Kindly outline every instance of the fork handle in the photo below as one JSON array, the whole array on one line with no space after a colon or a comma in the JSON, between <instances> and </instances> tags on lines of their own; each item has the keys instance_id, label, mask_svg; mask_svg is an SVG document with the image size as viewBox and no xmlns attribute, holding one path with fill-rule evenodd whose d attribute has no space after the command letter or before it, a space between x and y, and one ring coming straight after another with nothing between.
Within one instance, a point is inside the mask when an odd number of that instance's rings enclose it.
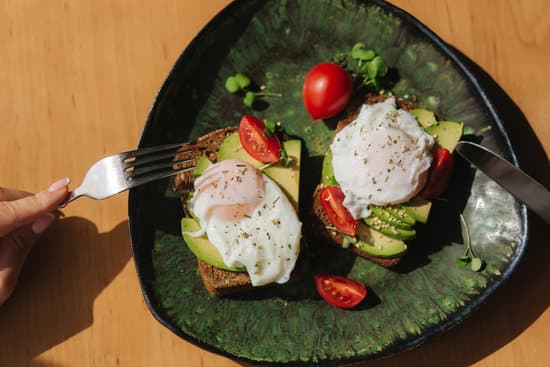
<instances>
[{"instance_id":1,"label":"fork handle","mask_svg":"<svg viewBox=\"0 0 550 367\"><path fill-rule=\"evenodd\" d=\"M65 207L71 202L82 196L86 195L85 194L82 190L80 186L69 192L69 194L65 202L60 205L59 208L63 208Z\"/></svg>"}]
</instances>

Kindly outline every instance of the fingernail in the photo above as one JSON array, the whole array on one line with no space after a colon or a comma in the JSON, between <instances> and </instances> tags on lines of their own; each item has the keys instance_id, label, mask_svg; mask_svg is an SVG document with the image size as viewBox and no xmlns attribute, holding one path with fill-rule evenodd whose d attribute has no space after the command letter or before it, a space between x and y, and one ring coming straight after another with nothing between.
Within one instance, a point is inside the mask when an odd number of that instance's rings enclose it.
<instances>
[{"instance_id":1,"label":"fingernail","mask_svg":"<svg viewBox=\"0 0 550 367\"><path fill-rule=\"evenodd\" d=\"M57 181L50 185L50 186L48 189L49 192L53 192L65 187L70 183L70 179L68 178L64 178L62 179Z\"/></svg>"},{"instance_id":2,"label":"fingernail","mask_svg":"<svg viewBox=\"0 0 550 367\"><path fill-rule=\"evenodd\" d=\"M32 231L36 234L40 234L44 232L54 221L57 217L52 213L47 213L37 219L32 225Z\"/></svg>"}]
</instances>

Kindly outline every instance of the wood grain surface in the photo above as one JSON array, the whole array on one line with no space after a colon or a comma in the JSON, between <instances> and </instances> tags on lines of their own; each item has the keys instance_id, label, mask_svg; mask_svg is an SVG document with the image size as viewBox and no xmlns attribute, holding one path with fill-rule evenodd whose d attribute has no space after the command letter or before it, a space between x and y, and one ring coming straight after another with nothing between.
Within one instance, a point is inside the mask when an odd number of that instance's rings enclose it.
<instances>
[{"instance_id":1,"label":"wood grain surface","mask_svg":"<svg viewBox=\"0 0 550 367\"><path fill-rule=\"evenodd\" d=\"M91 163L104 155L134 148L155 95L179 54L203 26L230 1L226 0L71 0L0 0L0 185L38 191L60 177L70 176L77 184ZM127 194L122 194L109 200L98 202L82 198L66 208L64 218L46 233L29 258L16 291L8 302L0 308L0 366L135 366L240 366L237 362L204 351L178 338L154 320L143 300L131 255L127 225ZM544 154L550 151L550 2L543 0L394 0L395 4L411 13L486 71L525 115L533 131L523 126L513 129L514 139L521 146L520 159L527 171L550 186L548 160ZM550 227L533 216L527 254L518 271L476 312L460 325L417 348L389 359L368 364L372 366L547 366L550 359L550 249L547 238Z\"/></svg>"}]
</instances>

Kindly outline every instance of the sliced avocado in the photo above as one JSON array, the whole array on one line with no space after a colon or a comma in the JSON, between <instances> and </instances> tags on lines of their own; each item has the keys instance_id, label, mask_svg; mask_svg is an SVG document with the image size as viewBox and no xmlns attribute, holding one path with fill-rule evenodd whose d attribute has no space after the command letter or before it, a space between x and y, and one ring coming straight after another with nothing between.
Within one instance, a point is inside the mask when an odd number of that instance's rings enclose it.
<instances>
[{"instance_id":1,"label":"sliced avocado","mask_svg":"<svg viewBox=\"0 0 550 367\"><path fill-rule=\"evenodd\" d=\"M429 214L431 209L432 203L419 197L415 197L409 202L400 206L405 211L412 217L419 222L424 224L427 223Z\"/></svg>"},{"instance_id":2,"label":"sliced avocado","mask_svg":"<svg viewBox=\"0 0 550 367\"><path fill-rule=\"evenodd\" d=\"M321 176L321 183L325 185L338 185L338 184L334 176L334 172L332 164L332 153L329 149L328 151L325 155L323 160Z\"/></svg>"},{"instance_id":3,"label":"sliced avocado","mask_svg":"<svg viewBox=\"0 0 550 367\"><path fill-rule=\"evenodd\" d=\"M426 128L437 123L436 118L434 112L425 109L419 108L418 109L414 109L409 112L415 116L417 120L423 128Z\"/></svg>"},{"instance_id":4,"label":"sliced avocado","mask_svg":"<svg viewBox=\"0 0 550 367\"><path fill-rule=\"evenodd\" d=\"M301 140L290 140L282 143L291 161L290 167L284 167L280 164L272 165L264 169L264 173L276 182L286 195L297 211L298 209L299 197L300 175L301 153Z\"/></svg>"},{"instance_id":5,"label":"sliced avocado","mask_svg":"<svg viewBox=\"0 0 550 367\"><path fill-rule=\"evenodd\" d=\"M277 183L285 193L296 209L298 208L299 198L300 167L301 155L301 140L290 140L282 143L291 161L290 167L284 167L278 163L265 168L263 172ZM229 159L237 159L248 163L257 168L264 166L265 164L252 158L244 149L241 144L237 131L227 136L222 143L217 154L218 161Z\"/></svg>"},{"instance_id":6,"label":"sliced avocado","mask_svg":"<svg viewBox=\"0 0 550 367\"><path fill-rule=\"evenodd\" d=\"M398 206L390 205L389 205L385 207L386 212L387 211L397 219L408 224L412 226L413 225L415 224L416 220L405 211Z\"/></svg>"},{"instance_id":7,"label":"sliced avocado","mask_svg":"<svg viewBox=\"0 0 550 367\"><path fill-rule=\"evenodd\" d=\"M407 245L401 240L389 237L363 224L360 224L357 231L358 240L351 245L370 255L385 258L389 258L402 256L407 250Z\"/></svg>"},{"instance_id":8,"label":"sliced avocado","mask_svg":"<svg viewBox=\"0 0 550 367\"><path fill-rule=\"evenodd\" d=\"M235 159L243 161L248 163L254 167L259 168L265 164L251 157L244 149L241 144L238 132L236 132L229 135L224 139L219 148L217 155L217 160L220 161L230 159Z\"/></svg>"},{"instance_id":9,"label":"sliced avocado","mask_svg":"<svg viewBox=\"0 0 550 367\"><path fill-rule=\"evenodd\" d=\"M187 196L186 205L187 203L187 208L189 212L195 221L199 222L199 219L191 209L191 203L194 193L194 191L190 191Z\"/></svg>"},{"instance_id":10,"label":"sliced avocado","mask_svg":"<svg viewBox=\"0 0 550 367\"><path fill-rule=\"evenodd\" d=\"M197 177L201 175L207 168L213 164L206 156L200 156L197 161L196 166L194 172L194 176Z\"/></svg>"},{"instance_id":11,"label":"sliced avocado","mask_svg":"<svg viewBox=\"0 0 550 367\"><path fill-rule=\"evenodd\" d=\"M382 220L375 216L369 216L368 218L364 218L364 222L370 227L392 238L405 241L412 239L416 236L416 231L413 229L401 229L391 225Z\"/></svg>"},{"instance_id":12,"label":"sliced avocado","mask_svg":"<svg viewBox=\"0 0 550 367\"><path fill-rule=\"evenodd\" d=\"M394 226L398 228L406 229L410 229L414 226L414 222L411 224L401 220L386 210L386 207L382 207L370 206L370 209L374 216L375 216L389 224Z\"/></svg>"},{"instance_id":13,"label":"sliced avocado","mask_svg":"<svg viewBox=\"0 0 550 367\"><path fill-rule=\"evenodd\" d=\"M181 229L183 237L187 245L196 257L208 264L217 268L235 272L245 272L246 268L229 267L224 263L220 253L216 248L205 236L199 237L193 237L184 233L189 232L197 232L200 228L199 224L192 218L182 218L181 223Z\"/></svg>"},{"instance_id":14,"label":"sliced avocado","mask_svg":"<svg viewBox=\"0 0 550 367\"><path fill-rule=\"evenodd\" d=\"M427 127L424 130L435 138L437 146L448 149L452 153L461 137L462 137L464 125L462 122L444 121L440 121L435 124Z\"/></svg>"}]
</instances>

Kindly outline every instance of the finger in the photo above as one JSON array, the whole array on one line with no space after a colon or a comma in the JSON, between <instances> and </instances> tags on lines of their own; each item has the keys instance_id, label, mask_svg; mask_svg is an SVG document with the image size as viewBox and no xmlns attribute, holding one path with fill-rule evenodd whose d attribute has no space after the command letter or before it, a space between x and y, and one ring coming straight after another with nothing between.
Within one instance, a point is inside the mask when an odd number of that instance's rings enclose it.
<instances>
[{"instance_id":1,"label":"finger","mask_svg":"<svg viewBox=\"0 0 550 367\"><path fill-rule=\"evenodd\" d=\"M8 236L0 239L0 305L10 296L15 288L20 272L27 257L39 237L58 217L53 213L47 213L40 217L34 222L18 229L14 231Z\"/></svg>"},{"instance_id":2,"label":"finger","mask_svg":"<svg viewBox=\"0 0 550 367\"><path fill-rule=\"evenodd\" d=\"M32 193L25 191L14 189L4 188L0 187L0 201L11 201L16 200L32 195Z\"/></svg>"},{"instance_id":3,"label":"finger","mask_svg":"<svg viewBox=\"0 0 550 367\"><path fill-rule=\"evenodd\" d=\"M5 236L16 229L26 224L33 222L43 215L55 209L66 199L68 192L68 185L70 179L66 178L53 183L48 190L42 191L34 195L28 196L18 200L12 201L0 201L0 237Z\"/></svg>"},{"instance_id":4,"label":"finger","mask_svg":"<svg viewBox=\"0 0 550 367\"><path fill-rule=\"evenodd\" d=\"M0 304L4 303L7 298L13 293L23 265L29 252L31 247L35 243L37 235L32 232L31 224L14 231L15 238L11 236L0 239Z\"/></svg>"}]
</instances>

